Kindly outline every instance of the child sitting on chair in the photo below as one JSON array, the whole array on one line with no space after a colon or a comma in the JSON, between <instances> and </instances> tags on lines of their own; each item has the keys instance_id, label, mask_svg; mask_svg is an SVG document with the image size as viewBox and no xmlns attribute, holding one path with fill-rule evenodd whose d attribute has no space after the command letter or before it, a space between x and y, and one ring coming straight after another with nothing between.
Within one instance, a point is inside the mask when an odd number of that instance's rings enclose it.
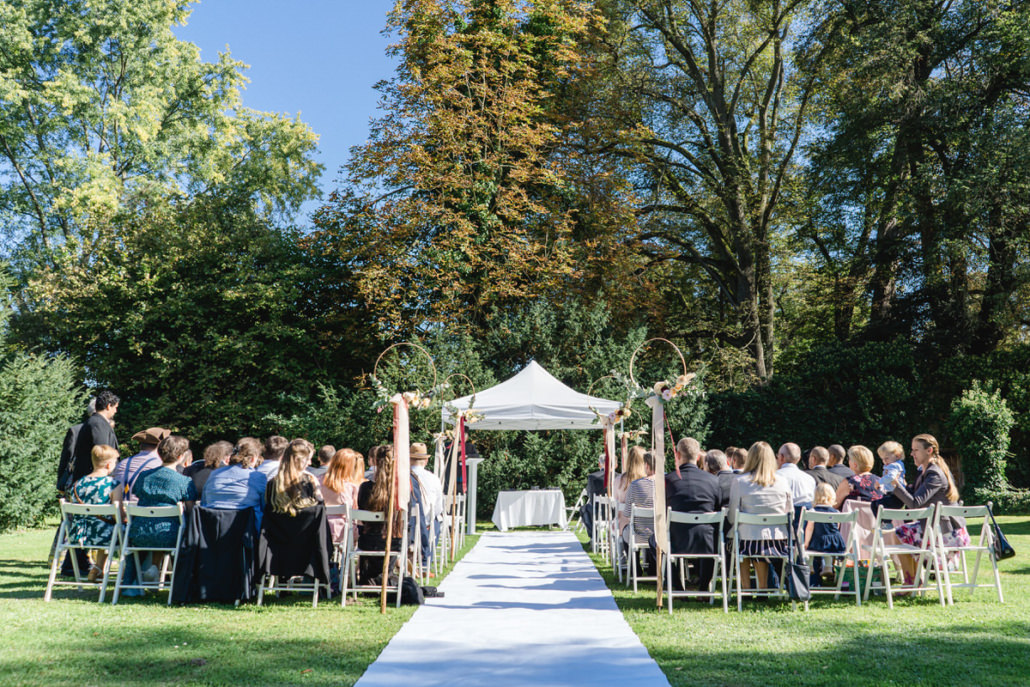
<instances>
[{"instance_id":1,"label":"child sitting on chair","mask_svg":"<svg viewBox=\"0 0 1030 687\"><path fill-rule=\"evenodd\" d=\"M117 482L108 475L114 468L120 453L113 447L105 445L97 445L92 448L91 458L94 469L91 473L79 479L72 487L69 500L74 503L89 504L106 504L117 498ZM81 546L107 547L112 537L114 522L97 516L73 516L68 539ZM95 582L102 570L106 559L106 551L99 551L96 555L96 561L89 571L87 577L90 582Z\"/></svg>"},{"instance_id":2,"label":"child sitting on chair","mask_svg":"<svg viewBox=\"0 0 1030 687\"><path fill-rule=\"evenodd\" d=\"M805 534L805 546L808 551L824 553L844 553L846 546L837 523L807 522ZM840 512L833 506L836 497L836 492L829 484L821 483L816 486L813 504L815 512L832 513ZM823 569L823 556L818 556L813 559L810 583L813 586L821 586L821 580Z\"/></svg>"}]
</instances>

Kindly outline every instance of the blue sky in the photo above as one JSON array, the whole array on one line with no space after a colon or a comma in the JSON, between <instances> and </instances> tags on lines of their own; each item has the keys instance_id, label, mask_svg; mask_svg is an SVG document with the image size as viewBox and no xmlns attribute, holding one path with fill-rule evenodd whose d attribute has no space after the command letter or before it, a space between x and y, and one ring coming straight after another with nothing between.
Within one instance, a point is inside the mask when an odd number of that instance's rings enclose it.
<instances>
[{"instance_id":1,"label":"blue sky","mask_svg":"<svg viewBox=\"0 0 1030 687\"><path fill-rule=\"evenodd\" d=\"M325 195L332 189L351 147L367 140L369 118L375 116L378 97L373 85L393 75L393 63L384 53L390 39L380 35L393 0L296 0L286 3L267 0L203 0L195 5L187 26L175 29L178 37L198 45L203 60L214 61L227 46L233 57L251 66L244 74L251 80L243 94L244 106L261 111L298 114L320 137L318 161L326 167L320 184ZM320 203L314 201L305 205L297 223L310 226L309 215Z\"/></svg>"}]
</instances>

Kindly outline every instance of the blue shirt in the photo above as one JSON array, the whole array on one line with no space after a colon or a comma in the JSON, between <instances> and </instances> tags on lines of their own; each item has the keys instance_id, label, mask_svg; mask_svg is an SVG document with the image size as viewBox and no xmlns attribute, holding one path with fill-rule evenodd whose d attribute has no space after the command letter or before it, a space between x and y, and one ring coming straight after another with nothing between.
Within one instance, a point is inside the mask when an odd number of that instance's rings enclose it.
<instances>
[{"instance_id":1,"label":"blue shirt","mask_svg":"<svg viewBox=\"0 0 1030 687\"><path fill-rule=\"evenodd\" d=\"M202 492L201 506L214 509L233 510L242 510L253 507L255 511L256 524L260 527L260 523L267 479L261 472L238 465L228 465L212 472Z\"/></svg>"}]
</instances>

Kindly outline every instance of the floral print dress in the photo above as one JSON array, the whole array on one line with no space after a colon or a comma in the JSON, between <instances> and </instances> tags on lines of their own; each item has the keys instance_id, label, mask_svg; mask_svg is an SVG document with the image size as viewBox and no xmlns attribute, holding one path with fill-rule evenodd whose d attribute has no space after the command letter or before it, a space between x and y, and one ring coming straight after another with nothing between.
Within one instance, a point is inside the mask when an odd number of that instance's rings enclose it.
<instances>
[{"instance_id":1,"label":"floral print dress","mask_svg":"<svg viewBox=\"0 0 1030 687\"><path fill-rule=\"evenodd\" d=\"M69 540L79 545L107 547L110 542L114 524L95 516L82 516L78 515L72 517ZM116 487L116 481L109 476L95 477L86 476L79 479L72 488L71 497L71 502L86 504L105 504L110 503L112 490Z\"/></svg>"}]
</instances>

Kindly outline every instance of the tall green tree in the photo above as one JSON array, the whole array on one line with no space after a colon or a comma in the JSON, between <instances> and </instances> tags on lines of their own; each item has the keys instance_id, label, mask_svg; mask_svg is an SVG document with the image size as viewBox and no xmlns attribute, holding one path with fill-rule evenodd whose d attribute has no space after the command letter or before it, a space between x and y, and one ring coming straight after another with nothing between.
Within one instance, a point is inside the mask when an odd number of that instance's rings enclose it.
<instances>
[{"instance_id":1,"label":"tall green tree","mask_svg":"<svg viewBox=\"0 0 1030 687\"><path fill-rule=\"evenodd\" d=\"M248 199L270 216L293 213L302 201L314 195L320 167L311 158L316 136L302 123L282 116L262 114L241 106L242 64L225 53L214 63L202 63L196 45L176 39L173 28L187 21L193 0L111 0L99 3L85 1L13 0L0 4L0 188L3 221L16 242L26 247L26 254L47 262L66 243L86 254L98 231L135 206L173 199L211 197Z\"/></svg>"}]
</instances>

